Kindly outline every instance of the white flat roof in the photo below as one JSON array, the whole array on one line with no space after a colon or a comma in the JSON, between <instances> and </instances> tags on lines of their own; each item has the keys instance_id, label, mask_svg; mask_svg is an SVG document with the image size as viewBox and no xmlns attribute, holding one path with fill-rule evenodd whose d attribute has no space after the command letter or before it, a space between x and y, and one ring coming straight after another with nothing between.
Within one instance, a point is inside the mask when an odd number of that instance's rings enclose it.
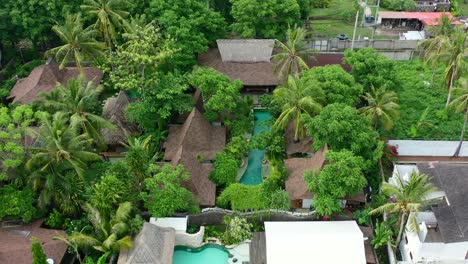
<instances>
[{"instance_id":1,"label":"white flat roof","mask_svg":"<svg viewBox=\"0 0 468 264\"><path fill-rule=\"evenodd\" d=\"M186 232L187 226L187 217L175 217L157 218L151 217L150 219L150 223L162 227L169 227L173 228L177 231L181 231Z\"/></svg>"},{"instance_id":2,"label":"white flat roof","mask_svg":"<svg viewBox=\"0 0 468 264\"><path fill-rule=\"evenodd\" d=\"M452 157L459 143L458 141L442 141L408 140L389 140L388 144L392 146L397 146L398 156L424 156L435 157L433 156L442 157ZM468 157L468 141L464 141L460 153L459 157Z\"/></svg>"},{"instance_id":3,"label":"white flat roof","mask_svg":"<svg viewBox=\"0 0 468 264\"><path fill-rule=\"evenodd\" d=\"M349 264L366 264L363 234L355 221L310 221L306 222L265 222L266 248L267 264L304 264L317 263L340 264L344 263Z\"/></svg>"}]
</instances>

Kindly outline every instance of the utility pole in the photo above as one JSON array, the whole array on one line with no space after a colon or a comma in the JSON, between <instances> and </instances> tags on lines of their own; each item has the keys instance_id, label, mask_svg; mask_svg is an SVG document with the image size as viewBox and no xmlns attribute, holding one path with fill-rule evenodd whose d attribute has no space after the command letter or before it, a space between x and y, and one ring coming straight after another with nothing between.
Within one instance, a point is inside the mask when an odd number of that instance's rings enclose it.
<instances>
[{"instance_id":1,"label":"utility pole","mask_svg":"<svg viewBox=\"0 0 468 264\"><path fill-rule=\"evenodd\" d=\"M356 14L355 23L354 27L352 40L351 49L352 51L354 48L354 44L356 32L357 26L359 15L359 9L358 9Z\"/></svg>"}]
</instances>

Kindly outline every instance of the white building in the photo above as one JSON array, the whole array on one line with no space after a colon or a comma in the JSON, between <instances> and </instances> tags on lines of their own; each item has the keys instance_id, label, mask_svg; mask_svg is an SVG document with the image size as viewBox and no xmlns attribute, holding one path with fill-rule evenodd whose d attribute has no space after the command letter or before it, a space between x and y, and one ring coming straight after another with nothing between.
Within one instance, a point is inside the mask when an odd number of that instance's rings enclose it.
<instances>
[{"instance_id":1,"label":"white building","mask_svg":"<svg viewBox=\"0 0 468 264\"><path fill-rule=\"evenodd\" d=\"M309 222L265 222L266 256L266 263L271 264L305 264L316 263L339 264L366 264L366 258L364 246L364 235L355 221L311 221Z\"/></svg>"},{"instance_id":2,"label":"white building","mask_svg":"<svg viewBox=\"0 0 468 264\"><path fill-rule=\"evenodd\" d=\"M418 224L418 230L409 231L412 230L407 226L401 242L399 246L402 258L401 264L417 263L420 264L468 264L468 209L467 205L468 199L468 165L457 163L420 163L416 165L395 165L393 177L388 180L393 184L398 176L404 181L408 181L412 172L419 172L424 173L430 176L433 183L439 190L430 196L428 199L443 198L441 203L433 206L427 211L420 212L415 216Z\"/></svg>"}]
</instances>

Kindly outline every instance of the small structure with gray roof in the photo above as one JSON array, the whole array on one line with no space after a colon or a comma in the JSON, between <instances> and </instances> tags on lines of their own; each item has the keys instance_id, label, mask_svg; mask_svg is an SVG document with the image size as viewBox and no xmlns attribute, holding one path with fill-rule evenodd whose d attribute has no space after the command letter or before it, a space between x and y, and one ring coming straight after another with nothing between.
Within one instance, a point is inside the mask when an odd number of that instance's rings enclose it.
<instances>
[{"instance_id":1,"label":"small structure with gray roof","mask_svg":"<svg viewBox=\"0 0 468 264\"><path fill-rule=\"evenodd\" d=\"M450 162L468 162L468 141L464 141L463 143L458 157L453 157L456 149L460 141L442 141L420 140L389 140L387 144L395 148L397 152L397 160L400 162L425 162L429 161Z\"/></svg>"},{"instance_id":2,"label":"small structure with gray roof","mask_svg":"<svg viewBox=\"0 0 468 264\"><path fill-rule=\"evenodd\" d=\"M409 180L409 175L413 172L423 173L429 175L433 184L438 188L438 191L431 195L426 199L442 198L430 208L417 214L416 217L419 227L417 232L406 231L399 247L402 254L403 261L411 263L421 263L425 264L434 263L466 263L466 258L468 250L468 209L467 205L468 197L468 164L460 163L448 163L430 162L428 163L418 163L415 165L405 165L400 169L398 164L395 167L394 177L399 176L405 181Z\"/></svg>"},{"instance_id":3,"label":"small structure with gray roof","mask_svg":"<svg viewBox=\"0 0 468 264\"><path fill-rule=\"evenodd\" d=\"M145 222L142 229L134 240L134 244L132 249L126 251L120 252L118 264L168 264L172 263L172 258L174 253L175 239L175 230L172 228L166 228Z\"/></svg>"}]
</instances>

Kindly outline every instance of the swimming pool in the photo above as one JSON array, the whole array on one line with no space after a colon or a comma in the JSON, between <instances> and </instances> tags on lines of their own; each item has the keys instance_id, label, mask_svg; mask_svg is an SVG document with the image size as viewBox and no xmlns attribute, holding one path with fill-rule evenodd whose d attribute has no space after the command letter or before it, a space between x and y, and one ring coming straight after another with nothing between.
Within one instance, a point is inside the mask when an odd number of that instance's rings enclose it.
<instances>
[{"instance_id":1,"label":"swimming pool","mask_svg":"<svg viewBox=\"0 0 468 264\"><path fill-rule=\"evenodd\" d=\"M203 246L198 248L193 248L182 246L176 246L174 250L173 260L173 264L227 264L229 257L229 252L223 246L215 244L207 244Z\"/></svg>"},{"instance_id":2,"label":"swimming pool","mask_svg":"<svg viewBox=\"0 0 468 264\"><path fill-rule=\"evenodd\" d=\"M248 164L246 169L240 181L242 183L248 185L257 185L261 183L263 179L262 178L262 162L264 158L265 150L263 149L256 149L249 152L248 160ZM254 131L253 135L256 135L262 131L270 130L270 126L265 126L264 122L272 119L272 115L269 112L260 110L254 110L255 121L254 122Z\"/></svg>"}]
</instances>

